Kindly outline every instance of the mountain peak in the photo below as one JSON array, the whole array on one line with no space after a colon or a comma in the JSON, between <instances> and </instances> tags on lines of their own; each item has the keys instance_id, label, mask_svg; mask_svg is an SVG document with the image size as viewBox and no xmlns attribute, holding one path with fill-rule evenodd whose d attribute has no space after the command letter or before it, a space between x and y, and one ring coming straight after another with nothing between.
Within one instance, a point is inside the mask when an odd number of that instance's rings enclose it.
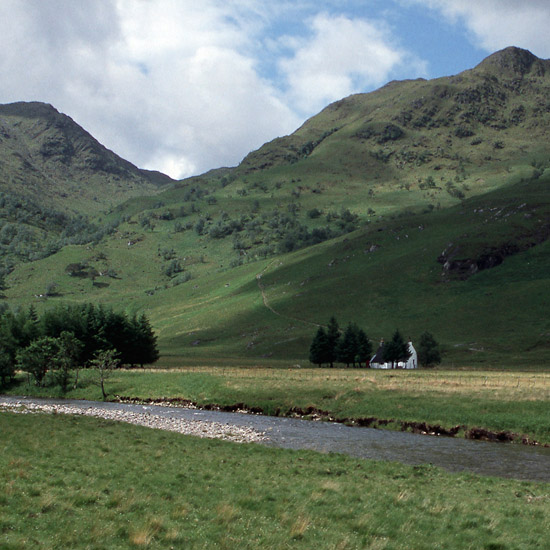
<instances>
[{"instance_id":1,"label":"mountain peak","mask_svg":"<svg viewBox=\"0 0 550 550\"><path fill-rule=\"evenodd\" d=\"M491 72L496 71L500 74L503 73L516 76L523 76L528 73L534 72L539 76L545 75L546 69L550 68L548 62L540 59L531 52L527 50L512 46L496 52L484 59L476 68Z\"/></svg>"}]
</instances>

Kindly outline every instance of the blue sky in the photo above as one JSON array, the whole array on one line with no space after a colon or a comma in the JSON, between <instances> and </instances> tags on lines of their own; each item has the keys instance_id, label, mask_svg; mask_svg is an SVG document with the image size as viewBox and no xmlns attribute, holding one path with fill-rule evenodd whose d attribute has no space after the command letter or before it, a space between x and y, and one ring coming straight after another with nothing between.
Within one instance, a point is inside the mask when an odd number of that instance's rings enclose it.
<instances>
[{"instance_id":1,"label":"blue sky","mask_svg":"<svg viewBox=\"0 0 550 550\"><path fill-rule=\"evenodd\" d=\"M429 78L455 74L476 65L490 53L511 45L528 49L541 58L550 58L550 1L544 0L215 0L85 0L1 0L0 5L0 102L43 100L72 117L107 147L141 167L161 170L175 177L195 175L215 167L236 165L250 151L275 137L288 134L331 102L354 93L369 92L394 79Z\"/></svg>"}]
</instances>

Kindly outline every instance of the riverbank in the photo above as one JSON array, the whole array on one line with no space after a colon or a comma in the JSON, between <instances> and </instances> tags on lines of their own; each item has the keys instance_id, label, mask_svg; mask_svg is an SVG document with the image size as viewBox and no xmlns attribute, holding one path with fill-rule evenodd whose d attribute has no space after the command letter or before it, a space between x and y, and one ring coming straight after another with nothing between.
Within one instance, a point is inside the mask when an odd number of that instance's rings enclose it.
<instances>
[{"instance_id":1,"label":"riverbank","mask_svg":"<svg viewBox=\"0 0 550 550\"><path fill-rule=\"evenodd\" d=\"M335 421L379 428L489 440L550 444L550 418L547 413L550 402L550 373L522 371L509 372L466 370L381 371L350 369L308 369L293 367L287 369L190 367L183 369L114 371L106 385L111 399L120 396L139 401L184 404L194 403L197 407L225 410L241 409L273 416L294 416ZM62 395L56 387L37 388L22 377L9 391L14 395L31 395L39 397L66 397L76 399L102 400L99 389L94 383L93 372L81 371L78 387Z\"/></svg>"},{"instance_id":2,"label":"riverbank","mask_svg":"<svg viewBox=\"0 0 550 550\"><path fill-rule=\"evenodd\" d=\"M151 428L204 438L220 439L240 443L260 442L266 439L265 434L251 428L210 421L187 420L170 416L161 416L148 411L139 413L119 410L109 410L91 405L85 408L69 404L43 403L37 403L26 400L8 400L0 397L0 412L5 411L21 414L31 414L40 413L88 416L147 427Z\"/></svg>"}]
</instances>

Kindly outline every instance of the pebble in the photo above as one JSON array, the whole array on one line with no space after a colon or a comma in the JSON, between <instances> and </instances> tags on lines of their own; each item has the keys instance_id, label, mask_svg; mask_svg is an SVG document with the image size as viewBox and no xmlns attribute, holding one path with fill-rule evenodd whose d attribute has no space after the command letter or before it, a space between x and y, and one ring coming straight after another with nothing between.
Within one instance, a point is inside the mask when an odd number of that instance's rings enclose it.
<instances>
[{"instance_id":1,"label":"pebble","mask_svg":"<svg viewBox=\"0 0 550 550\"><path fill-rule=\"evenodd\" d=\"M265 433L246 427L227 424L212 421L190 420L156 415L149 412L140 413L115 410L106 410L94 407L83 408L71 405L49 404L42 404L5 401L0 399L0 411L9 411L24 414L40 413L80 415L96 417L109 420L124 422L137 425L205 438L219 439L241 443L261 442L267 439Z\"/></svg>"}]
</instances>

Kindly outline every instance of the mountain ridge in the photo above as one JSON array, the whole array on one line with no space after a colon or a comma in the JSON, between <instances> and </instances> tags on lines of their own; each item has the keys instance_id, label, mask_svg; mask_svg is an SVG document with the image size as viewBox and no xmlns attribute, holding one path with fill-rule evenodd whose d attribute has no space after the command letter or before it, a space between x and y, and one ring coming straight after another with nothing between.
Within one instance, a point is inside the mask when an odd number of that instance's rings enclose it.
<instances>
[{"instance_id":1,"label":"mountain ridge","mask_svg":"<svg viewBox=\"0 0 550 550\"><path fill-rule=\"evenodd\" d=\"M134 197L101 214L101 224L113 222L113 230L93 241L74 242L37 262L17 265L8 278L7 302L23 306L34 303L39 307L90 300L148 313L158 332L163 351L195 360L224 360L228 357L292 359L306 356L313 329L335 315L342 323L357 322L373 338L387 337L397 326L415 339L426 329L442 341L449 361L480 363L497 360L545 361L550 355L550 326L546 321L550 264L550 143L550 71L529 52L513 48L497 52L472 69L450 77L392 82L369 94L357 94L332 103L290 135L278 138L250 153L238 167L217 169L179 182L156 195ZM37 298L51 281L57 284L57 295Z\"/></svg>"},{"instance_id":2,"label":"mountain ridge","mask_svg":"<svg viewBox=\"0 0 550 550\"><path fill-rule=\"evenodd\" d=\"M311 155L321 143L325 148L343 134L351 155L368 165L365 153L375 145L385 146L392 165L401 151L391 147L392 141L414 147L418 150L431 148L414 142L420 140L436 141L426 130L451 129L443 141L440 137L434 147L442 147L442 151L430 151L431 159L442 158L453 146L465 149L463 141L468 137L472 142L480 131L487 135L483 140L470 146L469 154L479 163L494 149L493 145L504 137L511 126L535 128L535 133L524 131L524 147L532 143L537 127L550 124L547 115L550 105L546 98L550 89L549 60L541 60L525 49L510 47L490 55L475 67L453 76L424 80L393 81L372 92L355 94L330 104L317 115L309 119L294 134L276 139L248 154L237 168L238 172L249 173L274 167L298 163ZM384 137L377 128L368 128L371 123L398 126L398 135ZM521 95L527 91L534 96L535 104L530 111L526 111ZM357 139L362 140L365 147L358 146ZM501 71L499 77L495 76L495 71ZM395 105L401 106L397 113ZM542 124L540 116L546 118Z\"/></svg>"},{"instance_id":3,"label":"mountain ridge","mask_svg":"<svg viewBox=\"0 0 550 550\"><path fill-rule=\"evenodd\" d=\"M174 182L170 177L161 174L142 170L106 148L71 118L61 113L51 105L39 102L17 102L0 106L0 165L3 169L0 176L0 191L13 191L20 196L36 197L36 193L41 193L41 200L53 206L67 207L71 210L97 212L111 205L114 198L119 201L136 195L153 193Z\"/></svg>"}]
</instances>

